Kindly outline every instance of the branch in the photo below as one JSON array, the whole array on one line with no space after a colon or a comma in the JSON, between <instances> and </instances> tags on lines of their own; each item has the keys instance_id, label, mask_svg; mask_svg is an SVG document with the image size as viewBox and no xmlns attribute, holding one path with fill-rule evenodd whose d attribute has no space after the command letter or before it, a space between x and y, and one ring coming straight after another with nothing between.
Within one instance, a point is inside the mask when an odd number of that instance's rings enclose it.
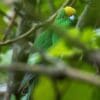
<instances>
[{"instance_id":1,"label":"branch","mask_svg":"<svg viewBox=\"0 0 100 100\"><path fill-rule=\"evenodd\" d=\"M0 42L0 46L2 46L16 42L30 35L31 34L33 34L31 32L36 30L43 26L47 25L53 21L53 20L56 16L56 14L52 15L49 19L42 23L36 24L33 25L31 29L28 29L30 30L25 33L14 39L5 41L6 42Z\"/></svg>"},{"instance_id":2,"label":"branch","mask_svg":"<svg viewBox=\"0 0 100 100\"><path fill-rule=\"evenodd\" d=\"M0 46L4 46L10 44L11 44L20 40L30 35L31 34L33 34L31 32L36 30L37 29L38 29L43 26L47 25L53 21L57 14L57 13L53 14L52 16L42 23L34 24L30 30L29 28L29 30L18 37L14 39L10 40L7 40L3 42L0 42Z\"/></svg>"},{"instance_id":3,"label":"branch","mask_svg":"<svg viewBox=\"0 0 100 100\"><path fill-rule=\"evenodd\" d=\"M55 33L56 33L61 37L62 37L65 42L67 45L67 47L69 42L70 46L77 48L81 50L82 50L83 54L82 60L88 63L88 64L92 64L96 69L98 74L100 75L100 49L93 49L89 48L83 43L78 39L76 38L72 38L69 34L71 33L65 34L67 33L66 30L62 29L61 28L56 26L53 26L50 28L54 29Z\"/></svg>"},{"instance_id":4,"label":"branch","mask_svg":"<svg viewBox=\"0 0 100 100\"><path fill-rule=\"evenodd\" d=\"M10 33L12 29L15 24L15 20L17 16L17 13L15 11L14 14L6 30L5 34L3 38L3 41L5 41Z\"/></svg>"},{"instance_id":5,"label":"branch","mask_svg":"<svg viewBox=\"0 0 100 100\"><path fill-rule=\"evenodd\" d=\"M10 40L7 40L3 42L0 42L0 46L4 46L10 44L11 44L20 40L30 35L31 34L33 33L31 32L37 30L35 29L39 29L39 28L49 24L52 23L55 18L61 9L65 6L69 4L69 2L72 2L72 0L66 0L58 10L45 21L40 23L34 24L33 25L31 29L28 29L30 30L24 33L18 37L14 39Z\"/></svg>"},{"instance_id":6,"label":"branch","mask_svg":"<svg viewBox=\"0 0 100 100\"><path fill-rule=\"evenodd\" d=\"M36 25L33 27L28 31L22 35L20 35L20 36L16 38L11 40L7 40L3 42L0 42L0 46L5 46L3 45L11 44L20 40L28 36L29 34L30 36L30 33L36 29Z\"/></svg>"},{"instance_id":7,"label":"branch","mask_svg":"<svg viewBox=\"0 0 100 100\"><path fill-rule=\"evenodd\" d=\"M85 7L81 15L77 24L78 29L79 28L90 27L90 26L93 27L100 27L100 19L99 21L100 17L100 7L99 3L100 5L100 0L89 0L89 1Z\"/></svg>"},{"instance_id":8,"label":"branch","mask_svg":"<svg viewBox=\"0 0 100 100\"><path fill-rule=\"evenodd\" d=\"M100 76L93 74L89 72L82 71L78 69L72 68L62 63L58 64L61 66L55 66L57 67L53 66L49 66L35 65L29 65L21 63L15 63L17 64L7 65L0 65L0 71L10 71L23 72L36 73L45 75L54 77L58 78L60 77L64 77L68 78L68 77L72 79L81 81L87 83L98 86L100 86Z\"/></svg>"}]
</instances>

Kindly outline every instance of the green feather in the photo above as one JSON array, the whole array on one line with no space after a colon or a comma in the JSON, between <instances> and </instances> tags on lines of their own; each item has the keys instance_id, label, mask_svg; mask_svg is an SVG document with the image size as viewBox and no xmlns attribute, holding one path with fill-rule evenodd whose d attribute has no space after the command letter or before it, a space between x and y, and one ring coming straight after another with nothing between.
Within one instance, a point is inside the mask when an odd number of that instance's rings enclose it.
<instances>
[{"instance_id":1,"label":"green feather","mask_svg":"<svg viewBox=\"0 0 100 100\"><path fill-rule=\"evenodd\" d=\"M64 27L69 27L71 25L71 21L68 16L67 16L63 10L60 12L60 15L59 13L54 22L55 26L56 25Z\"/></svg>"},{"instance_id":2,"label":"green feather","mask_svg":"<svg viewBox=\"0 0 100 100\"><path fill-rule=\"evenodd\" d=\"M67 15L65 15L64 11L61 11L61 12L56 18L54 22L54 24L61 27L65 27L66 29L71 26L71 21ZM54 33L52 36L52 43L55 44L59 39L60 37L56 34L58 33Z\"/></svg>"},{"instance_id":3,"label":"green feather","mask_svg":"<svg viewBox=\"0 0 100 100\"><path fill-rule=\"evenodd\" d=\"M60 37L52 30L51 31L48 27L48 29L40 33L36 38L34 42L34 47L37 49L47 50L49 48L58 41ZM67 28L66 29L70 26L71 26L71 21L67 15L66 16L63 10L61 10L61 11L57 16L55 19L54 23L52 24L59 26ZM21 82L23 83L24 83L24 84L28 82L28 80L24 80L27 78L23 78L25 79ZM29 92L30 91L32 91L30 89L34 89L31 87L29 87ZM33 84L34 82L36 80L33 80ZM22 87L24 87L23 85ZM28 96L29 98L29 95Z\"/></svg>"},{"instance_id":4,"label":"green feather","mask_svg":"<svg viewBox=\"0 0 100 100\"><path fill-rule=\"evenodd\" d=\"M41 33L40 33L39 37L38 35L34 43L34 47L37 49L41 49L44 50L48 48L52 45L52 41L51 43L52 39L51 41L52 37L52 32L48 30L46 31L45 31Z\"/></svg>"},{"instance_id":5,"label":"green feather","mask_svg":"<svg viewBox=\"0 0 100 100\"><path fill-rule=\"evenodd\" d=\"M38 35L34 43L34 47L38 49L46 50L47 49L51 46L53 45L51 44L54 44L58 39L59 41L59 37L55 32L54 34L53 30L47 29L48 30L44 31ZM66 16L63 10L61 10L61 11L55 19L54 23L53 24L58 26L65 27L66 27L66 29L71 25L71 21L67 15Z\"/></svg>"}]
</instances>

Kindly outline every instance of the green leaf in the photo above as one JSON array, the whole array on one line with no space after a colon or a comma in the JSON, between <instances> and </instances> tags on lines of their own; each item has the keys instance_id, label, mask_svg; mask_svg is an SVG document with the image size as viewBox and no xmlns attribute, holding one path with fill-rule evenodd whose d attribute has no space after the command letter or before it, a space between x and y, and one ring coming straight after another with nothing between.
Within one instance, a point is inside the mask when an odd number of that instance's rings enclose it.
<instances>
[{"instance_id":1,"label":"green leaf","mask_svg":"<svg viewBox=\"0 0 100 100\"><path fill-rule=\"evenodd\" d=\"M70 28L72 29L69 29L67 33L65 34L67 34L72 38L74 38L79 39L80 35L80 31L79 30L75 28Z\"/></svg>"},{"instance_id":2,"label":"green leaf","mask_svg":"<svg viewBox=\"0 0 100 100\"><path fill-rule=\"evenodd\" d=\"M8 64L6 65L11 64L12 60L12 53L13 53L12 49L10 49L5 53L1 53L0 56L0 64L5 64L3 65Z\"/></svg>"},{"instance_id":3,"label":"green leaf","mask_svg":"<svg viewBox=\"0 0 100 100\"><path fill-rule=\"evenodd\" d=\"M67 92L65 94L62 100L91 100L91 98L94 87L92 87L87 84L85 84L77 82L73 82L71 86Z\"/></svg>"},{"instance_id":4,"label":"green leaf","mask_svg":"<svg viewBox=\"0 0 100 100\"><path fill-rule=\"evenodd\" d=\"M89 29L85 29L82 33L81 37L81 41L84 43L90 43L95 40L92 39L94 39L96 35L95 34L93 31L94 30Z\"/></svg>"},{"instance_id":5,"label":"green leaf","mask_svg":"<svg viewBox=\"0 0 100 100\"><path fill-rule=\"evenodd\" d=\"M35 99L33 100L55 100L54 97L55 99L54 87L53 89L52 81L46 77L40 77L40 78L39 82L35 88L35 90L33 90L33 99L31 100Z\"/></svg>"},{"instance_id":6,"label":"green leaf","mask_svg":"<svg viewBox=\"0 0 100 100\"><path fill-rule=\"evenodd\" d=\"M54 57L61 57L68 56L73 54L73 50L72 50L67 47L66 46L63 40L59 40L59 42L58 42L50 48L47 50L47 54Z\"/></svg>"}]
</instances>

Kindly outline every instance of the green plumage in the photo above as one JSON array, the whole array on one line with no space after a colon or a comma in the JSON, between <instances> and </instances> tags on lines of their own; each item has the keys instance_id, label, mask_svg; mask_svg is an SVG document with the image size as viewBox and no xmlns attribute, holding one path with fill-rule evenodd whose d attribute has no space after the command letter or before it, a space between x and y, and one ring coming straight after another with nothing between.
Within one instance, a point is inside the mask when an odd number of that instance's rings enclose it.
<instances>
[{"instance_id":1,"label":"green plumage","mask_svg":"<svg viewBox=\"0 0 100 100\"><path fill-rule=\"evenodd\" d=\"M36 49L42 50L46 50L58 41L60 37L52 30L49 28L44 31L40 33L39 33L34 42L34 44L33 44ZM57 16L52 24L56 25L60 27L65 27L66 29L72 25L72 21L70 19L65 13L63 10L64 9L62 9ZM23 79L22 83L24 83L22 84L21 85L21 89L23 89L24 88L23 84L25 85L25 83L28 83L28 81L32 80L32 77L30 78L29 79L29 75L28 73L28 77ZM33 84L35 80L34 81L34 76L33 74ZM30 91L30 87L31 87L30 85L28 93ZM32 75L31 73L30 75L31 77ZM28 99L26 100L31 100L29 99ZM26 74L25 77L27 76ZM28 97L30 98L29 95Z\"/></svg>"},{"instance_id":2,"label":"green plumage","mask_svg":"<svg viewBox=\"0 0 100 100\"><path fill-rule=\"evenodd\" d=\"M36 39L34 43L34 46L36 49L40 49L45 50L51 46L52 44L51 40L52 42L52 33L51 35L52 32L48 30L46 31L45 31L39 34L39 35Z\"/></svg>"},{"instance_id":3,"label":"green plumage","mask_svg":"<svg viewBox=\"0 0 100 100\"><path fill-rule=\"evenodd\" d=\"M58 40L59 40L59 36L55 33L54 34L53 30L47 29L47 30L40 33L37 37L34 43L34 47L38 49L42 49L45 50L49 48L51 46ZM67 15L66 16L63 10L62 10L55 19L54 23L53 24L58 26L65 27L66 27L66 29L70 26L71 26L72 21L71 21Z\"/></svg>"}]
</instances>

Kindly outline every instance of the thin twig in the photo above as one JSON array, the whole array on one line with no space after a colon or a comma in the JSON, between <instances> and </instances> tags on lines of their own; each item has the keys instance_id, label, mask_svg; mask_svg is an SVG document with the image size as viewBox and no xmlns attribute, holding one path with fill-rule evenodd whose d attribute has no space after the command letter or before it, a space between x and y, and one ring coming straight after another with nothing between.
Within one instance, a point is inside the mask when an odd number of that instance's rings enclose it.
<instances>
[{"instance_id":1,"label":"thin twig","mask_svg":"<svg viewBox=\"0 0 100 100\"><path fill-rule=\"evenodd\" d=\"M14 14L7 28L3 39L4 42L10 33L12 29L15 24L15 20L17 16L17 13L15 11Z\"/></svg>"},{"instance_id":2,"label":"thin twig","mask_svg":"<svg viewBox=\"0 0 100 100\"><path fill-rule=\"evenodd\" d=\"M7 40L3 42L0 42L0 46L4 46L8 44L11 44L17 41L22 39L27 36L31 33L31 31L35 30L36 27L32 27L29 31L22 35L16 38L11 40Z\"/></svg>"},{"instance_id":3,"label":"thin twig","mask_svg":"<svg viewBox=\"0 0 100 100\"><path fill-rule=\"evenodd\" d=\"M42 23L34 24L31 29L28 29L30 30L25 33L14 39L3 41L5 42L0 42L0 46L4 46L8 44L11 44L20 40L30 35L32 31L34 31L39 28L43 26L47 25L53 21L56 16L56 14L52 15L49 19Z\"/></svg>"},{"instance_id":4,"label":"thin twig","mask_svg":"<svg viewBox=\"0 0 100 100\"><path fill-rule=\"evenodd\" d=\"M77 0L73 0L70 5L70 6L74 6L76 4Z\"/></svg>"},{"instance_id":5,"label":"thin twig","mask_svg":"<svg viewBox=\"0 0 100 100\"><path fill-rule=\"evenodd\" d=\"M56 8L55 10L55 6L53 0L49 0L47 1L49 6L52 13L55 12Z\"/></svg>"},{"instance_id":6,"label":"thin twig","mask_svg":"<svg viewBox=\"0 0 100 100\"><path fill-rule=\"evenodd\" d=\"M28 29L30 30L25 33L14 39L3 41L5 42L0 42L0 46L4 46L10 44L11 44L20 40L30 35L31 33L32 35L32 31L36 31L35 30L40 28L40 27L50 24L48 23L52 23L55 18L60 10L65 6L68 4L68 0L66 0L58 10L51 16L45 21L41 23L36 23L38 24L33 25L31 29Z\"/></svg>"}]
</instances>

